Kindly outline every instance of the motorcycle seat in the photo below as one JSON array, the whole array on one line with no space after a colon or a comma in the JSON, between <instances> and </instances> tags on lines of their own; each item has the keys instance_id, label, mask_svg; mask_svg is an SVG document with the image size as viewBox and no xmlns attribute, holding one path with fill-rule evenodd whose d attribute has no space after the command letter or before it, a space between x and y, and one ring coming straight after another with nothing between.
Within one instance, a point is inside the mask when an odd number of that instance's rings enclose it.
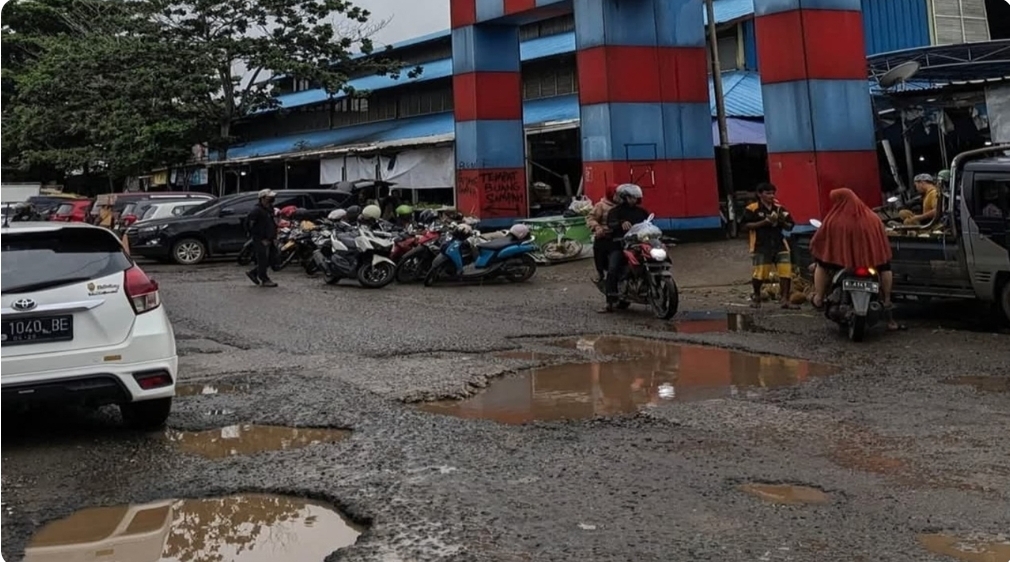
<instances>
[{"instance_id":1,"label":"motorcycle seat","mask_svg":"<svg viewBox=\"0 0 1010 562\"><path fill-rule=\"evenodd\" d=\"M477 247L481 249L488 250L497 251L513 245L516 243L509 235L505 237L499 238L490 241L478 243Z\"/></svg>"}]
</instances>

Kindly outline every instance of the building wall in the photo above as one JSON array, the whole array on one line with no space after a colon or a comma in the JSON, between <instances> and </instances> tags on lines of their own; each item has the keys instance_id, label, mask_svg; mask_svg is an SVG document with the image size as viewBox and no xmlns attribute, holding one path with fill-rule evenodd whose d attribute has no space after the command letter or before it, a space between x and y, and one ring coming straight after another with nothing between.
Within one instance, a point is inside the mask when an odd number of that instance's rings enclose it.
<instances>
[{"instance_id":1,"label":"building wall","mask_svg":"<svg viewBox=\"0 0 1010 562\"><path fill-rule=\"evenodd\" d=\"M862 8L866 53L869 55L930 45L930 33L929 12L927 8L926 0L862 0Z\"/></svg>"}]
</instances>

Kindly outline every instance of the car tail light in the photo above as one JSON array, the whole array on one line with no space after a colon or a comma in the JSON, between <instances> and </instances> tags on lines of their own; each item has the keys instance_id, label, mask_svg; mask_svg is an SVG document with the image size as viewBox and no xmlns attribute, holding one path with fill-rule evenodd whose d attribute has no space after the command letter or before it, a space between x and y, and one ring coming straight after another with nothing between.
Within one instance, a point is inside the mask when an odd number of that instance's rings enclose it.
<instances>
[{"instance_id":1,"label":"car tail light","mask_svg":"<svg viewBox=\"0 0 1010 562\"><path fill-rule=\"evenodd\" d=\"M125 271L125 291L136 314L141 314L154 309L160 306L160 297L158 284L154 280L150 278L136 265Z\"/></svg>"},{"instance_id":2,"label":"car tail light","mask_svg":"<svg viewBox=\"0 0 1010 562\"><path fill-rule=\"evenodd\" d=\"M158 370L160 371L149 371L136 373L133 375L141 389L148 390L171 385L173 381L169 372Z\"/></svg>"},{"instance_id":3,"label":"car tail light","mask_svg":"<svg viewBox=\"0 0 1010 562\"><path fill-rule=\"evenodd\" d=\"M135 221L136 223L137 217L134 215L124 215L121 220L123 224L127 226L132 225Z\"/></svg>"}]
</instances>

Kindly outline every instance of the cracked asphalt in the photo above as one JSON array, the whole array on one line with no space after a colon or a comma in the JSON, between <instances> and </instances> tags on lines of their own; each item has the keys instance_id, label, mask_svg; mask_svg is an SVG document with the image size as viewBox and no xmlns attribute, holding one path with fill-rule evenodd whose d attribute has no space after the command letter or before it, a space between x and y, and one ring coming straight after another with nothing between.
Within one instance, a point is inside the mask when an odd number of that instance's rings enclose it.
<instances>
[{"instance_id":1,"label":"cracked asphalt","mask_svg":"<svg viewBox=\"0 0 1010 562\"><path fill-rule=\"evenodd\" d=\"M742 242L679 245L672 253L685 317L736 311L753 315L753 331L699 333L656 320L640 307L615 315L595 314L602 300L589 283L588 261L542 269L529 284L450 287L393 286L373 292L349 284L331 287L297 269L276 274L280 289L254 288L230 260L189 268L150 264L142 266L158 280L179 341L180 381L237 385L235 392L177 397L168 425L175 430L203 430L243 423L351 429L351 438L334 443L216 460L183 454L161 433L139 434L121 428L115 409L92 413L72 409L4 413L2 549L5 560L20 560L31 534L47 522L88 507L268 491L326 501L366 529L355 545L332 553L325 561L824 561L941 561L949 558L925 550L918 536L933 533L1000 535L1010 531L1010 394L943 382L959 375L1010 378L1010 334L993 332L982 309L957 303L901 307L908 332L875 335L863 344L851 344L812 310L746 309L748 265ZM558 335L619 334L793 357L835 365L839 373L794 386L699 402L664 401L630 415L575 421L510 425L419 412L412 403L474 395L496 379L533 364L590 360L582 352L549 346ZM753 482L802 484L826 492L831 502L817 505L777 505L741 492L740 485ZM543 360L501 359L491 353L517 349L549 352Z\"/></svg>"}]
</instances>

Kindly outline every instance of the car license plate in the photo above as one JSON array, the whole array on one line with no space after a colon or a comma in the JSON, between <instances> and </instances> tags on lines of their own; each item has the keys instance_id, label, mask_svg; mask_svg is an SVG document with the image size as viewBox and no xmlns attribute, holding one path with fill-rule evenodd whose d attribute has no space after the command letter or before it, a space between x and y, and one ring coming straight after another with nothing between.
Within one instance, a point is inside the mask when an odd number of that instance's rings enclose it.
<instances>
[{"instance_id":1,"label":"car license plate","mask_svg":"<svg viewBox=\"0 0 1010 562\"><path fill-rule=\"evenodd\" d=\"M847 279L843 281L843 289L846 290L874 293L879 293L879 283L865 280L859 280Z\"/></svg>"},{"instance_id":2,"label":"car license plate","mask_svg":"<svg viewBox=\"0 0 1010 562\"><path fill-rule=\"evenodd\" d=\"M66 341L73 340L73 315L60 315L45 317L32 317L2 321L2 329L0 329L0 342L3 346L12 345Z\"/></svg>"}]
</instances>

